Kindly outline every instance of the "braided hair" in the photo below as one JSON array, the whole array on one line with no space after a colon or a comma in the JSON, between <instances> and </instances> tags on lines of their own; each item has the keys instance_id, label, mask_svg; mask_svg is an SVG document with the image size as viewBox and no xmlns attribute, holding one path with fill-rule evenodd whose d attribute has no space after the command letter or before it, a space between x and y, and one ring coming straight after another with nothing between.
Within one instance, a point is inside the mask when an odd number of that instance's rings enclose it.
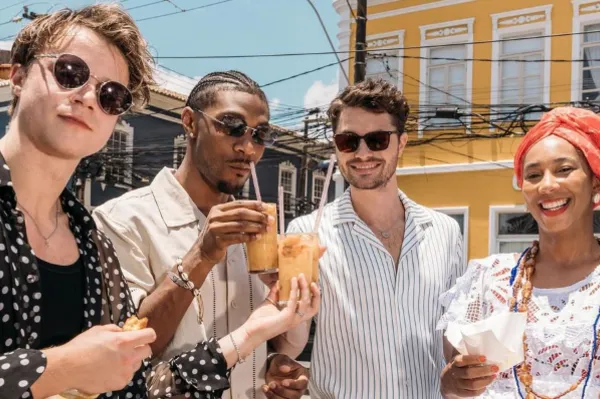
<instances>
[{"instance_id":1,"label":"braided hair","mask_svg":"<svg viewBox=\"0 0 600 399\"><path fill-rule=\"evenodd\" d=\"M219 72L213 72L202 77L192 90L186 102L186 106L199 110L205 109L213 105L216 99L216 93L224 91L239 91L258 96L266 104L268 110L268 102L265 94L258 84L244 73L233 70Z\"/></svg>"}]
</instances>

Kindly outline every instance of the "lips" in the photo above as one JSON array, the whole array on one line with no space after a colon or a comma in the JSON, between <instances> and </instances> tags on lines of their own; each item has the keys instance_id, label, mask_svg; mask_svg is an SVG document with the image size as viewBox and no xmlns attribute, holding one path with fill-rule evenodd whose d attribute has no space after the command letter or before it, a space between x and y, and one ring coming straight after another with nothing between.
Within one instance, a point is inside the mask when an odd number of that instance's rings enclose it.
<instances>
[{"instance_id":1,"label":"lips","mask_svg":"<svg viewBox=\"0 0 600 399\"><path fill-rule=\"evenodd\" d=\"M92 130L88 124L81 119L71 115L59 115L60 118L72 124L74 124L88 130Z\"/></svg>"},{"instance_id":2,"label":"lips","mask_svg":"<svg viewBox=\"0 0 600 399\"><path fill-rule=\"evenodd\" d=\"M378 162L363 162L359 163L355 163L350 165L352 168L361 171L367 171L372 170L378 167L381 164Z\"/></svg>"},{"instance_id":3,"label":"lips","mask_svg":"<svg viewBox=\"0 0 600 399\"><path fill-rule=\"evenodd\" d=\"M557 216L563 213L567 210L571 200L566 198L556 199L542 201L538 204L543 214L548 217Z\"/></svg>"}]
</instances>

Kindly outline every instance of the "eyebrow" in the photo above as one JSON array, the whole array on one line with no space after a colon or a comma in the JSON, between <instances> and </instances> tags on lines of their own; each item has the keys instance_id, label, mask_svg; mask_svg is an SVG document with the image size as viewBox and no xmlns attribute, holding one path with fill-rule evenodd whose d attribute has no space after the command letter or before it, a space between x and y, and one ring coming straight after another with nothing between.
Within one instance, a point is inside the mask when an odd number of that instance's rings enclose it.
<instances>
[{"instance_id":1,"label":"eyebrow","mask_svg":"<svg viewBox=\"0 0 600 399\"><path fill-rule=\"evenodd\" d=\"M561 157L552 161L553 164L558 164L566 162L577 162L576 159L569 157ZM540 162L532 162L534 163L529 163L525 165L524 169L532 168L540 166Z\"/></svg>"}]
</instances>

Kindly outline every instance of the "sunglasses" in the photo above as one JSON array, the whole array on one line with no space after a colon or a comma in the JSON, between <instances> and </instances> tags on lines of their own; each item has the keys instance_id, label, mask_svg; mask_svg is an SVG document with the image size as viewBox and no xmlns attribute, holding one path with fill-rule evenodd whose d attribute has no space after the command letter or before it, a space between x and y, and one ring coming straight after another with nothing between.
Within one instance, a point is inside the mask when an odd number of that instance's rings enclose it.
<instances>
[{"instance_id":1,"label":"sunglasses","mask_svg":"<svg viewBox=\"0 0 600 399\"><path fill-rule=\"evenodd\" d=\"M347 153L356 152L359 148L361 140L364 140L370 151L381 151L386 150L389 146L391 134L399 133L396 131L374 131L361 136L352 132L342 133L334 135L333 138L337 148L340 152Z\"/></svg>"},{"instance_id":2,"label":"sunglasses","mask_svg":"<svg viewBox=\"0 0 600 399\"><path fill-rule=\"evenodd\" d=\"M103 112L110 115L117 116L124 114L133 106L133 98L132 94L128 88L119 82L109 80L103 82L90 73L90 69L86 62L76 55L66 54L40 54L34 58L56 58L53 69L53 73L56 81L63 89L76 89L85 86L92 77L100 83L96 88L96 94L98 103Z\"/></svg>"},{"instance_id":3,"label":"sunglasses","mask_svg":"<svg viewBox=\"0 0 600 399\"><path fill-rule=\"evenodd\" d=\"M251 133L251 137L254 142L261 145L269 147L275 143L277 135L276 131L271 127L267 125L260 126L255 128L249 127L244 120L238 117L226 116L222 118L222 120L216 118L200 110L193 108L193 110L202 114L210 119L214 122L216 128L229 136L237 138L244 136L249 130Z\"/></svg>"}]
</instances>

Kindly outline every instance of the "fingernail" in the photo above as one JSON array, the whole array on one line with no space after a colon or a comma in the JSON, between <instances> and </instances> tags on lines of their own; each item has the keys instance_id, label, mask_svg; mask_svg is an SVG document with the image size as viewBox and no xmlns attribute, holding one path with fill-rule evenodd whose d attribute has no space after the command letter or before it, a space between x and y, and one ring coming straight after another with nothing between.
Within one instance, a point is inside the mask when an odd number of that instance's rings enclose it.
<instances>
[{"instance_id":1,"label":"fingernail","mask_svg":"<svg viewBox=\"0 0 600 399\"><path fill-rule=\"evenodd\" d=\"M258 240L262 238L262 235L260 234L256 234L255 236L255 240Z\"/></svg>"},{"instance_id":2,"label":"fingernail","mask_svg":"<svg viewBox=\"0 0 600 399\"><path fill-rule=\"evenodd\" d=\"M263 385L262 390L263 388L263 392L267 393L269 391L269 387L267 385Z\"/></svg>"},{"instance_id":3,"label":"fingernail","mask_svg":"<svg viewBox=\"0 0 600 399\"><path fill-rule=\"evenodd\" d=\"M479 358L480 362L484 363L485 361L486 363L486 357L484 356L480 356Z\"/></svg>"},{"instance_id":4,"label":"fingernail","mask_svg":"<svg viewBox=\"0 0 600 399\"><path fill-rule=\"evenodd\" d=\"M268 223L269 225L273 225L275 222L275 218L273 216L269 215L268 218Z\"/></svg>"},{"instance_id":5,"label":"fingernail","mask_svg":"<svg viewBox=\"0 0 600 399\"><path fill-rule=\"evenodd\" d=\"M500 369L496 366L492 366L491 369L494 373L497 373L499 370Z\"/></svg>"},{"instance_id":6,"label":"fingernail","mask_svg":"<svg viewBox=\"0 0 600 399\"><path fill-rule=\"evenodd\" d=\"M276 389L277 386L276 383L273 382L269 384L269 387L272 389Z\"/></svg>"}]
</instances>

